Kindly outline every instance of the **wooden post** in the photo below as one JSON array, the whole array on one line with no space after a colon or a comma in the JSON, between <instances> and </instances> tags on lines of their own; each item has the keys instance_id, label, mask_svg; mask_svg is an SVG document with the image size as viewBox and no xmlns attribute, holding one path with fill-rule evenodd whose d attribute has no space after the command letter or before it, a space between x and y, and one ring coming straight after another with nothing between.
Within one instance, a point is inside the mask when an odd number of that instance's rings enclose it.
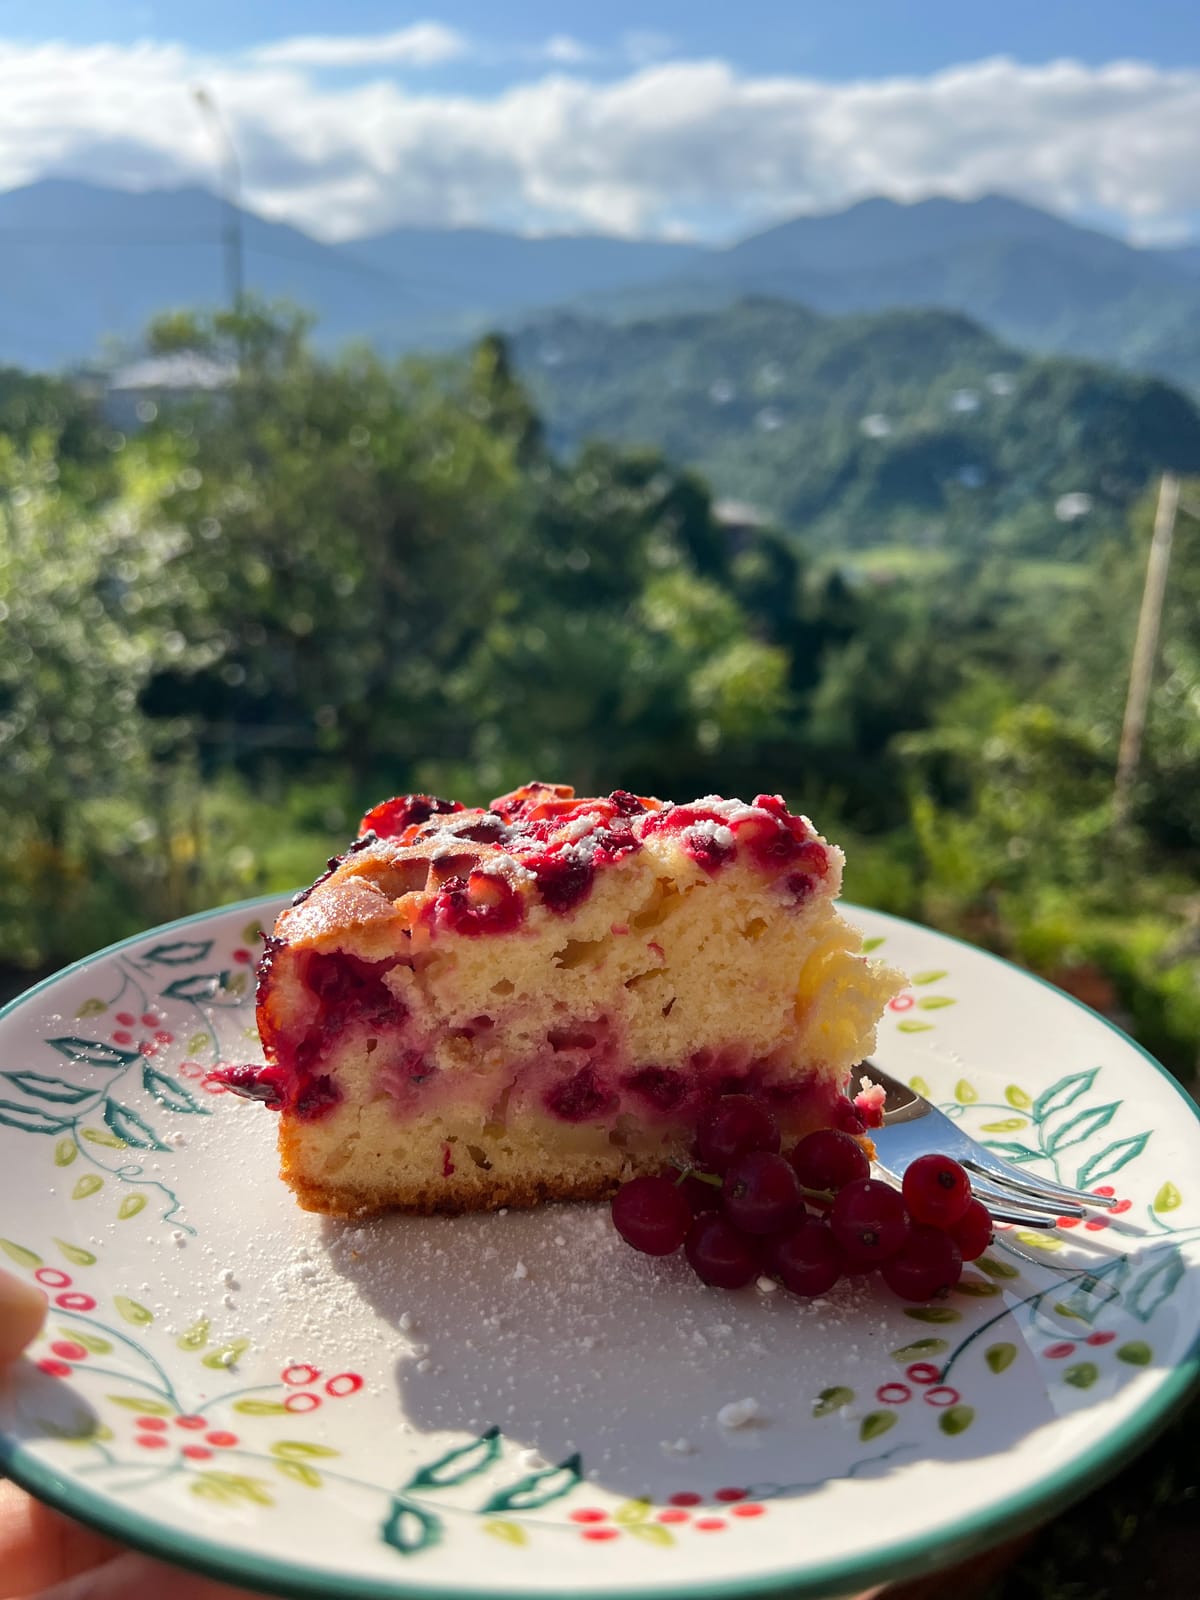
<instances>
[{"instance_id":1,"label":"wooden post","mask_svg":"<svg viewBox=\"0 0 1200 1600\"><path fill-rule=\"evenodd\" d=\"M1145 723L1153 677L1180 487L1177 474L1165 471L1162 475L1131 666L1127 699L1120 743L1114 794L1114 821L1119 826L1127 821L1141 752Z\"/></svg>"}]
</instances>

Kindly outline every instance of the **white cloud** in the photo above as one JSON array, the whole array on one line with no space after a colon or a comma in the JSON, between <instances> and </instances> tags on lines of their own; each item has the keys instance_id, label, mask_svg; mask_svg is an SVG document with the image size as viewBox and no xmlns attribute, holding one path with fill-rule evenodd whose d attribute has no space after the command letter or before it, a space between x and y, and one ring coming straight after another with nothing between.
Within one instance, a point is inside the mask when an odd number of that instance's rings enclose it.
<instances>
[{"instance_id":1,"label":"white cloud","mask_svg":"<svg viewBox=\"0 0 1200 1600\"><path fill-rule=\"evenodd\" d=\"M556 34L547 39L534 52L535 56L543 60L566 65L573 65L596 59L597 52L591 47L570 35Z\"/></svg>"},{"instance_id":2,"label":"white cloud","mask_svg":"<svg viewBox=\"0 0 1200 1600\"><path fill-rule=\"evenodd\" d=\"M55 171L131 185L213 179L212 137L191 103L191 86L202 80L216 97L241 153L248 204L328 237L343 237L409 220L653 232L673 236L696 230L729 234L771 218L832 207L878 192L909 199L936 192L967 197L998 188L1066 212L1108 217L1142 236L1166 233L1200 211L1200 165L1195 158L1195 129L1200 126L1200 70L1120 62L1094 68L1069 60L1032 67L1001 58L957 66L935 74L834 83L788 75L750 76L721 61L666 61L593 82L577 65L523 69L530 76L491 96L412 91L387 71L346 80L321 75L312 41L282 41L251 57L201 58L176 45L0 45L0 189ZM358 62L362 39L328 40L319 64Z\"/></svg>"},{"instance_id":3,"label":"white cloud","mask_svg":"<svg viewBox=\"0 0 1200 1600\"><path fill-rule=\"evenodd\" d=\"M657 31L649 30L629 30L621 36L621 49L626 58L637 67L663 59L673 53L674 45L670 37Z\"/></svg>"},{"instance_id":4,"label":"white cloud","mask_svg":"<svg viewBox=\"0 0 1200 1600\"><path fill-rule=\"evenodd\" d=\"M313 35L289 37L256 47L251 53L254 59L265 63L309 67L341 67L370 66L385 63L424 67L438 64L465 54L468 47L466 38L455 30L435 22L425 21L391 33L376 35Z\"/></svg>"}]
</instances>

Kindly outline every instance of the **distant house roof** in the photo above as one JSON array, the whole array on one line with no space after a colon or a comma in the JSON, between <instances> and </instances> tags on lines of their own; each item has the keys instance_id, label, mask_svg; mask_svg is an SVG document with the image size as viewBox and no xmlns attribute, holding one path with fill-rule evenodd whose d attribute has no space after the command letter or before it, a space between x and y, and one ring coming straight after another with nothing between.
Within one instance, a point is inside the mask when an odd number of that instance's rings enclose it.
<instances>
[{"instance_id":1,"label":"distant house roof","mask_svg":"<svg viewBox=\"0 0 1200 1600\"><path fill-rule=\"evenodd\" d=\"M751 503L730 498L718 499L713 505L712 512L715 521L722 526L749 528L770 527L772 520L767 512Z\"/></svg>"},{"instance_id":2,"label":"distant house roof","mask_svg":"<svg viewBox=\"0 0 1200 1600\"><path fill-rule=\"evenodd\" d=\"M1093 496L1089 493L1079 491L1061 495L1055 500L1054 510L1056 518L1062 522L1073 522L1085 517L1093 508Z\"/></svg>"},{"instance_id":3,"label":"distant house roof","mask_svg":"<svg viewBox=\"0 0 1200 1600\"><path fill-rule=\"evenodd\" d=\"M239 376L236 363L223 362L195 352L180 351L135 362L113 373L108 384L110 391L211 391L231 386Z\"/></svg>"}]
</instances>

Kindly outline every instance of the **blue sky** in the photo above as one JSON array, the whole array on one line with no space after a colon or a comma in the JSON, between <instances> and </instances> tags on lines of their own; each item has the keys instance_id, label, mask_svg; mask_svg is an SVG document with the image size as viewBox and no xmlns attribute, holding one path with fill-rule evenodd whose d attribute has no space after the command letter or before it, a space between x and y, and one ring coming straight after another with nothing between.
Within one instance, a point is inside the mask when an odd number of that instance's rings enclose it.
<instances>
[{"instance_id":1,"label":"blue sky","mask_svg":"<svg viewBox=\"0 0 1200 1600\"><path fill-rule=\"evenodd\" d=\"M994 54L1008 54L1030 63L1064 55L1095 64L1129 56L1163 65L1196 63L1200 52L1200 7L1191 0L951 0L740 0L737 4L671 0L645 5L629 0L526 0L503 7L481 0L408 8L383 0L172 0L156 4L108 0L57 0L32 8L27 0L0 0L0 32L15 38L61 37L78 41L105 39L128 42L148 36L181 39L203 50L223 51L279 37L308 33L386 33L427 16L502 47L564 34L615 53L623 34L660 32L690 55L717 55L753 70L804 72L835 78L925 71ZM506 77L516 70L511 62L489 70ZM478 72L474 66L446 75L460 79Z\"/></svg>"},{"instance_id":2,"label":"blue sky","mask_svg":"<svg viewBox=\"0 0 1200 1600\"><path fill-rule=\"evenodd\" d=\"M932 193L967 198L998 190L1149 243L1200 234L1200 6L1193 0L756 0L704 5L677 0L527 0L519 6L460 0L403 10L379 0L46 0L0 0L0 190L60 174L130 188L214 180L214 131L196 111L195 85L208 88L239 151L249 206L333 239L407 223L500 225L530 231L600 231L725 239L790 215L836 208L875 193L911 201Z\"/></svg>"}]
</instances>

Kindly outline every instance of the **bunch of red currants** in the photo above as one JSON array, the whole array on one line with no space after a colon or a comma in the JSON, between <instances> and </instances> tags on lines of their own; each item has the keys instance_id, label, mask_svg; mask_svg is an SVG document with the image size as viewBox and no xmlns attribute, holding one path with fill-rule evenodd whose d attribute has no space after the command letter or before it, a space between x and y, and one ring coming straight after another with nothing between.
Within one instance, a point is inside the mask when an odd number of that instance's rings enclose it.
<instances>
[{"instance_id":1,"label":"bunch of red currants","mask_svg":"<svg viewBox=\"0 0 1200 1600\"><path fill-rule=\"evenodd\" d=\"M967 1172L947 1155L930 1154L913 1161L904 1174L902 1191L870 1175L870 1162L861 1144L847 1133L827 1128L808 1134L785 1157L778 1126L766 1106L750 1096L735 1094L717 1100L698 1129L694 1148L695 1164L674 1176L641 1176L622 1186L611 1203L614 1226L628 1244L649 1255L669 1255L682 1247L692 1268L707 1285L735 1290L764 1275L800 1296L821 1296L842 1278L879 1270L887 1286L901 1298L919 1302L947 1293L958 1281L964 1263L981 1255L992 1239L992 1218L972 1193Z\"/></svg>"}]
</instances>

